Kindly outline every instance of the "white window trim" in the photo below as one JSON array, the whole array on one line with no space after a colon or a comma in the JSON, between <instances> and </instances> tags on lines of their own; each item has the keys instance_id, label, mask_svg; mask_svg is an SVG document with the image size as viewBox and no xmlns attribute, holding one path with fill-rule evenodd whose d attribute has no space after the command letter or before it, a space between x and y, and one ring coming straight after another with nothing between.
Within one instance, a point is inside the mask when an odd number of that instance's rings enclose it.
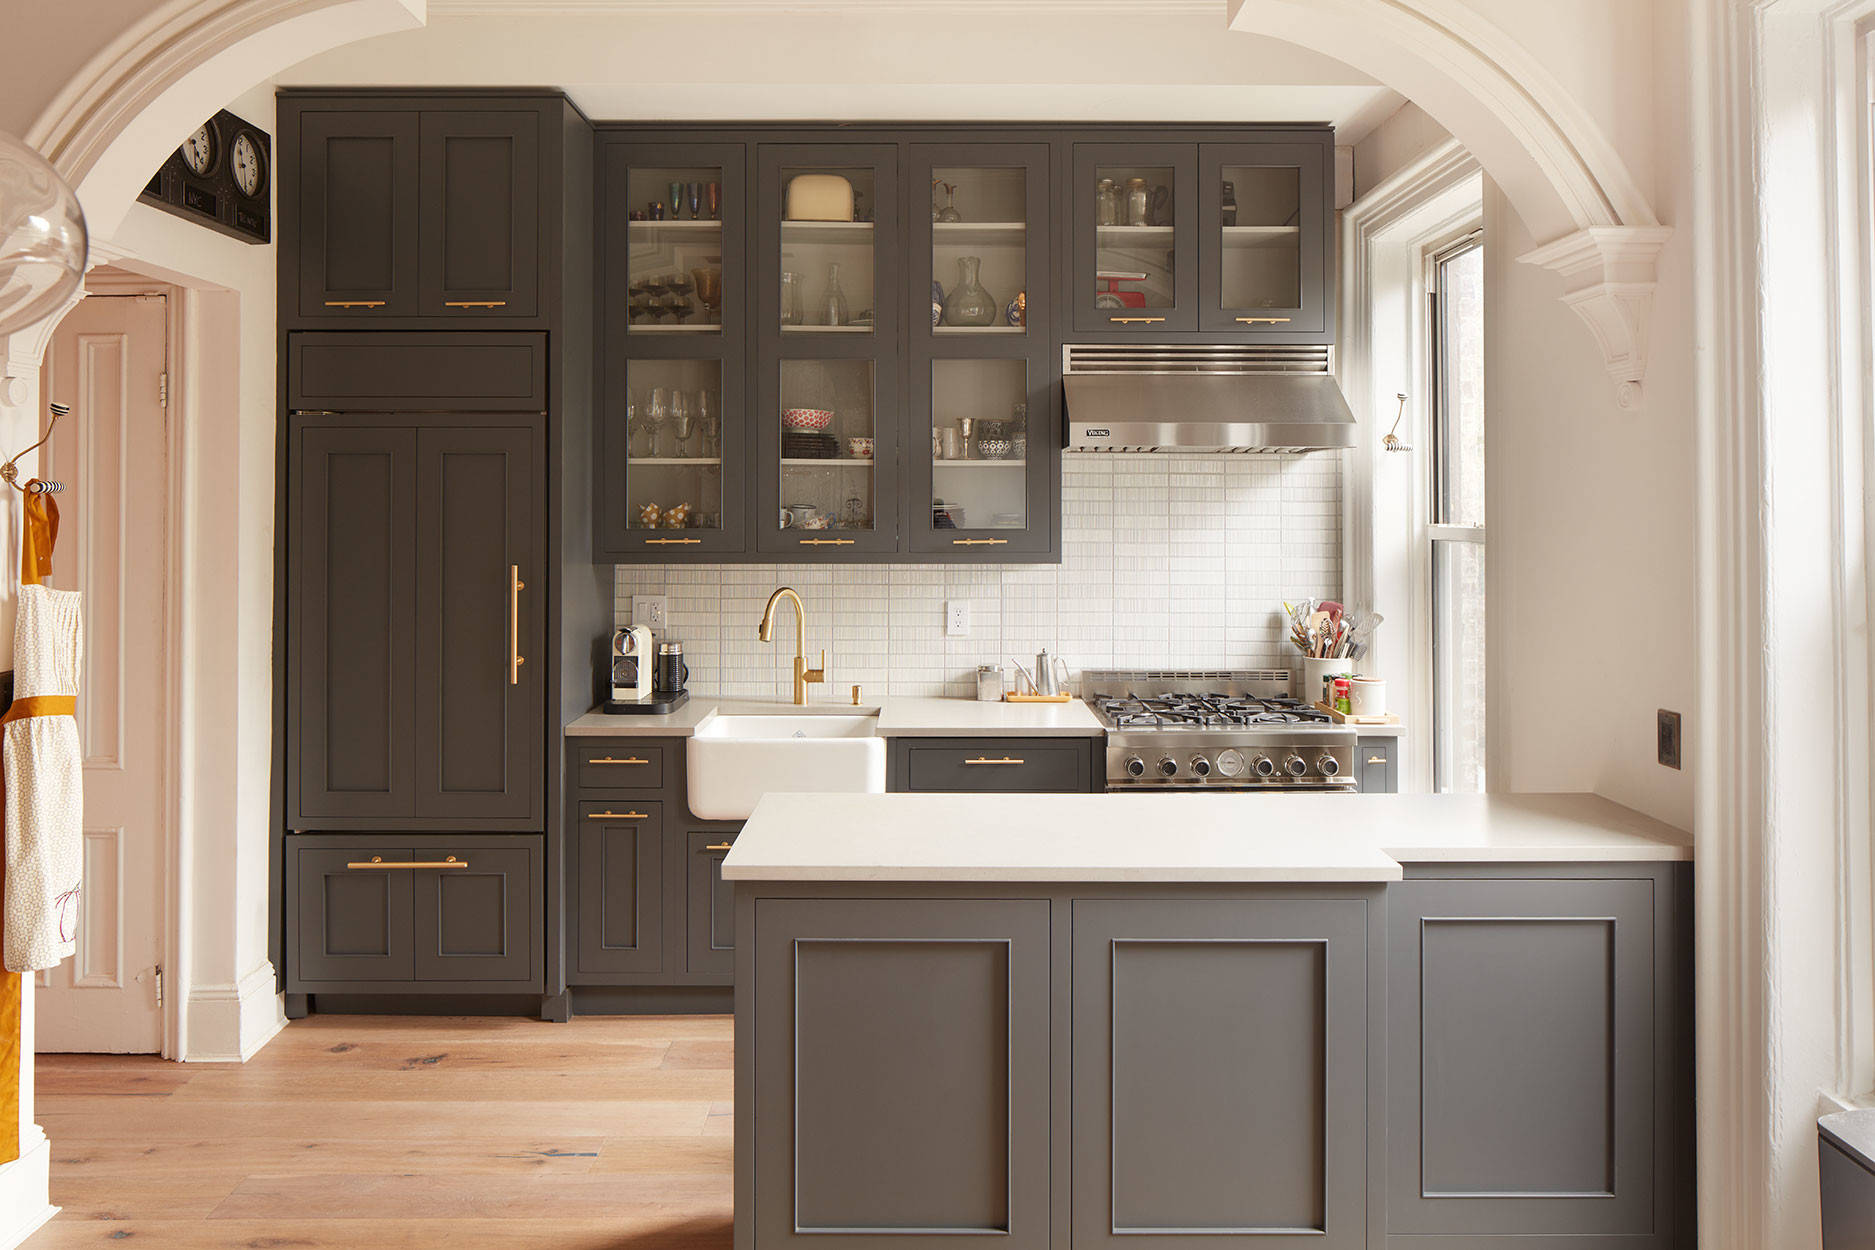
<instances>
[{"instance_id":1,"label":"white window trim","mask_svg":"<svg viewBox=\"0 0 1875 1250\"><path fill-rule=\"evenodd\" d=\"M1430 552L1424 536L1429 519L1431 403L1427 260L1431 253L1483 227L1483 182L1479 164L1455 139L1434 147L1363 195L1342 214L1340 376L1359 427L1356 446L1349 454L1344 501L1344 593L1350 603L1368 603L1389 618L1376 635L1370 671L1387 676L1400 695L1402 721L1400 785L1405 792L1428 792L1432 783L1431 705ZM1397 393L1409 396L1399 436L1415 450L1409 453L1386 453L1381 445L1399 410Z\"/></svg>"}]
</instances>

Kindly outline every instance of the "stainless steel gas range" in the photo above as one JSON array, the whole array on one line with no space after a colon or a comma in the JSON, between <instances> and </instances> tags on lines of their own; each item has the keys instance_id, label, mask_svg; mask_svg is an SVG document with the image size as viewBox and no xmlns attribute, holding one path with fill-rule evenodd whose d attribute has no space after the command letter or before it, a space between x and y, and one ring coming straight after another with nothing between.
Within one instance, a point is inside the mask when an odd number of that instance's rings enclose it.
<instances>
[{"instance_id":1,"label":"stainless steel gas range","mask_svg":"<svg viewBox=\"0 0 1875 1250\"><path fill-rule=\"evenodd\" d=\"M1082 697L1107 728L1106 789L1111 792L1156 790L1353 792L1356 788L1357 733L1291 696L1291 674L1285 670L1192 671L1131 670L1085 670L1081 678Z\"/></svg>"}]
</instances>

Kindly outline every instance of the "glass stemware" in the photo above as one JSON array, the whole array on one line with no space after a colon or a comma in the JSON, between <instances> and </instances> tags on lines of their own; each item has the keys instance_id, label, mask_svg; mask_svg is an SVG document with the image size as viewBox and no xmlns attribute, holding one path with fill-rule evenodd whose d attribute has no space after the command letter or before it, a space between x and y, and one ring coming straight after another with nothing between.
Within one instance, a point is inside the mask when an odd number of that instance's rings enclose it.
<instances>
[{"instance_id":1,"label":"glass stemware","mask_svg":"<svg viewBox=\"0 0 1875 1250\"><path fill-rule=\"evenodd\" d=\"M694 415L688 395L682 389L673 393L671 404L672 429L675 437L674 455L687 459L693 455L691 440L695 432Z\"/></svg>"},{"instance_id":2,"label":"glass stemware","mask_svg":"<svg viewBox=\"0 0 1875 1250\"><path fill-rule=\"evenodd\" d=\"M697 414L701 435L701 455L706 458L720 457L718 401L710 391L703 390L698 393Z\"/></svg>"},{"instance_id":3,"label":"glass stemware","mask_svg":"<svg viewBox=\"0 0 1875 1250\"><path fill-rule=\"evenodd\" d=\"M670 219L674 221L682 219L682 208L685 197L685 183L673 180L669 183L667 188Z\"/></svg>"},{"instance_id":4,"label":"glass stemware","mask_svg":"<svg viewBox=\"0 0 1875 1250\"><path fill-rule=\"evenodd\" d=\"M670 402L665 387L654 387L650 394L647 415L649 430L649 456L655 458L665 455L665 432L671 420Z\"/></svg>"},{"instance_id":5,"label":"glass stemware","mask_svg":"<svg viewBox=\"0 0 1875 1250\"><path fill-rule=\"evenodd\" d=\"M698 181L691 181L687 184L686 193L686 198L691 220L697 220L700 216L702 205L702 183Z\"/></svg>"}]
</instances>

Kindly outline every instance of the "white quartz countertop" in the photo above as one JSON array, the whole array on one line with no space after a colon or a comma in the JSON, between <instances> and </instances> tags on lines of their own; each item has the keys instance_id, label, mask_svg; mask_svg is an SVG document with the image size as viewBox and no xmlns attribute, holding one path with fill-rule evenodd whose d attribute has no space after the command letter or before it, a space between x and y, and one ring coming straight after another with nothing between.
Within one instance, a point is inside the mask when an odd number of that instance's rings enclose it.
<instances>
[{"instance_id":1,"label":"white quartz countertop","mask_svg":"<svg viewBox=\"0 0 1875 1250\"><path fill-rule=\"evenodd\" d=\"M1866 1166L1875 1168L1875 1110L1856 1110L1826 1115L1820 1118L1819 1125L1824 1134L1857 1158Z\"/></svg>"},{"instance_id":2,"label":"white quartz countertop","mask_svg":"<svg viewBox=\"0 0 1875 1250\"><path fill-rule=\"evenodd\" d=\"M761 801L723 863L723 877L730 880L857 882L1195 882L1278 883L1386 882L1402 879L1404 863L1495 863L1650 862L1691 860L1689 835L1594 795L1453 796L1145 793L1086 795L770 795Z\"/></svg>"},{"instance_id":3,"label":"white quartz countertop","mask_svg":"<svg viewBox=\"0 0 1875 1250\"><path fill-rule=\"evenodd\" d=\"M689 737L710 713L737 714L837 715L878 714L881 736L1034 736L1095 737L1104 732L1099 720L1079 699L1063 704L1015 704L956 698L898 696L855 706L828 698L800 709L789 702L733 699L695 693L684 705L668 715L608 714L596 708L575 719L565 728L568 736L640 737L661 736Z\"/></svg>"}]
</instances>

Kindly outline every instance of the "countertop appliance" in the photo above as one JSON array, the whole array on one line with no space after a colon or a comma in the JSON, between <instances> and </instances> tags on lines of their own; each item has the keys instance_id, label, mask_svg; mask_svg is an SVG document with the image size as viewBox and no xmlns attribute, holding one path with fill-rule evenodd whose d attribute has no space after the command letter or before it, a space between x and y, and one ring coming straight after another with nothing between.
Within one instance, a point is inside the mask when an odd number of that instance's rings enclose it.
<instances>
[{"instance_id":1,"label":"countertop appliance","mask_svg":"<svg viewBox=\"0 0 1875 1250\"><path fill-rule=\"evenodd\" d=\"M1081 679L1082 697L1107 728L1106 789L1110 792L1154 790L1355 792L1357 733L1294 698L1288 669L1214 671L1085 670Z\"/></svg>"},{"instance_id":2,"label":"countertop appliance","mask_svg":"<svg viewBox=\"0 0 1875 1250\"><path fill-rule=\"evenodd\" d=\"M1357 424L1333 374L1332 348L1324 346L1190 345L1103 344L1063 347L1068 450L1188 453L1304 453L1353 446Z\"/></svg>"},{"instance_id":3,"label":"countertop appliance","mask_svg":"<svg viewBox=\"0 0 1875 1250\"><path fill-rule=\"evenodd\" d=\"M655 689L655 661L652 632L642 625L616 629L610 648L610 698L602 709L610 715L635 714L656 715L667 714L688 701L689 695L680 689L673 691Z\"/></svg>"}]
</instances>

